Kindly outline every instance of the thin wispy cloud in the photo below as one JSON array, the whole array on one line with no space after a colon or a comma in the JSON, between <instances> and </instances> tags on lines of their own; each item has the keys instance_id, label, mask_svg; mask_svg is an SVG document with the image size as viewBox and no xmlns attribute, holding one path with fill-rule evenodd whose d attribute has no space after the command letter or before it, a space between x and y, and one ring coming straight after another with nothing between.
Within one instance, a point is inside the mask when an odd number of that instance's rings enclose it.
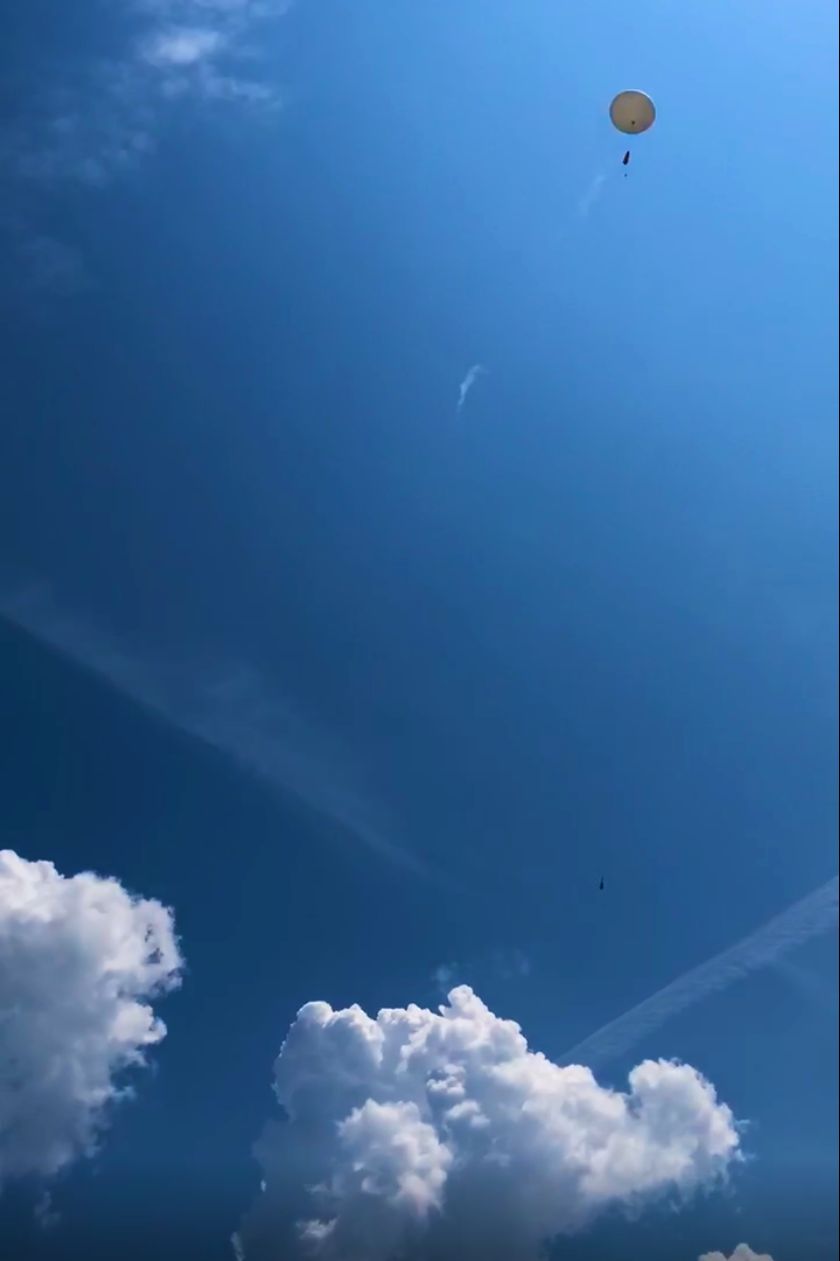
<instances>
[{"instance_id":1,"label":"thin wispy cloud","mask_svg":"<svg viewBox=\"0 0 840 1261\"><path fill-rule=\"evenodd\" d=\"M38 231L18 215L0 215L0 236L3 246L0 262L0 311L12 311L17 320L25 319L39 322L47 318L53 308L55 299L62 299L93 289L94 282L78 250L47 232Z\"/></svg>"},{"instance_id":2,"label":"thin wispy cloud","mask_svg":"<svg viewBox=\"0 0 840 1261\"><path fill-rule=\"evenodd\" d=\"M476 363L469 368L459 387L459 392L456 410L458 416L460 417L468 396L478 379L483 375L487 375L488 371L482 364Z\"/></svg>"},{"instance_id":3,"label":"thin wispy cloud","mask_svg":"<svg viewBox=\"0 0 840 1261\"><path fill-rule=\"evenodd\" d=\"M158 67L191 66L214 56L225 46L225 39L220 31L206 28L187 28L156 32L146 45L142 54L150 64Z\"/></svg>"},{"instance_id":4,"label":"thin wispy cloud","mask_svg":"<svg viewBox=\"0 0 840 1261\"><path fill-rule=\"evenodd\" d=\"M578 213L581 218L586 218L601 195L606 179L605 174L597 174L585 193L580 199L578 205Z\"/></svg>"},{"instance_id":5,"label":"thin wispy cloud","mask_svg":"<svg viewBox=\"0 0 840 1261\"><path fill-rule=\"evenodd\" d=\"M167 127L176 104L226 103L273 111L283 103L284 95L276 74L276 48L269 51L272 28L292 7L281 0L134 0L121 11L104 10L118 52L108 58L69 56L57 66L32 64L22 71L15 103L16 122L0 131L0 167L6 178L23 178L45 184L68 179L90 186L103 186L153 152Z\"/></svg>"},{"instance_id":6,"label":"thin wispy cloud","mask_svg":"<svg viewBox=\"0 0 840 1261\"><path fill-rule=\"evenodd\" d=\"M785 982L806 1004L828 1013L836 1013L838 1008L838 991L836 974L832 980L819 976L812 971L787 958L780 958L775 964L775 969Z\"/></svg>"},{"instance_id":7,"label":"thin wispy cloud","mask_svg":"<svg viewBox=\"0 0 840 1261\"><path fill-rule=\"evenodd\" d=\"M38 1226L45 1231L52 1230L61 1223L61 1214L55 1210L51 1192L47 1190L42 1192L34 1206L33 1215Z\"/></svg>"},{"instance_id":8,"label":"thin wispy cloud","mask_svg":"<svg viewBox=\"0 0 840 1261\"><path fill-rule=\"evenodd\" d=\"M383 859L407 871L445 885L454 884L393 839L392 826L361 786L362 774L345 748L328 739L287 704L273 697L257 674L245 666L212 670L196 668L187 658L160 660L130 652L114 643L85 619L65 615L55 607L47 587L32 587L10 596L0 596L0 616L111 685L114 689L166 722L236 761L243 769L302 805Z\"/></svg>"},{"instance_id":9,"label":"thin wispy cloud","mask_svg":"<svg viewBox=\"0 0 840 1261\"><path fill-rule=\"evenodd\" d=\"M632 1049L637 1043L683 1011L756 971L775 964L788 952L838 926L838 892L840 881L835 877L731 947L680 977L570 1049L561 1059L561 1063L583 1063L591 1066L611 1060Z\"/></svg>"},{"instance_id":10,"label":"thin wispy cloud","mask_svg":"<svg viewBox=\"0 0 840 1261\"><path fill-rule=\"evenodd\" d=\"M32 278L38 289L53 293L65 294L78 292L91 286L92 282L79 252L56 238L45 233L26 237L20 241L20 260L27 274Z\"/></svg>"},{"instance_id":11,"label":"thin wispy cloud","mask_svg":"<svg viewBox=\"0 0 840 1261\"><path fill-rule=\"evenodd\" d=\"M530 960L522 950L498 948L462 963L450 960L441 964L432 971L431 978L436 989L445 995L454 985L466 983L474 984L479 981L496 985L500 982L520 983L530 976L532 968Z\"/></svg>"},{"instance_id":12,"label":"thin wispy cloud","mask_svg":"<svg viewBox=\"0 0 840 1261\"><path fill-rule=\"evenodd\" d=\"M7 85L15 104L0 124L0 235L4 252L15 257L16 283L28 274L42 306L49 285L53 298L79 292L84 267L71 262L72 244L61 247L50 241L51 203L55 189L67 183L98 191L143 169L184 111L240 110L257 119L273 119L287 98L279 76L279 23L292 6L287 0L125 0L119 5L102 7L102 43L109 45L109 55L80 53L74 45L58 61L36 56L16 66L16 80ZM21 250L21 223L30 244Z\"/></svg>"}]
</instances>

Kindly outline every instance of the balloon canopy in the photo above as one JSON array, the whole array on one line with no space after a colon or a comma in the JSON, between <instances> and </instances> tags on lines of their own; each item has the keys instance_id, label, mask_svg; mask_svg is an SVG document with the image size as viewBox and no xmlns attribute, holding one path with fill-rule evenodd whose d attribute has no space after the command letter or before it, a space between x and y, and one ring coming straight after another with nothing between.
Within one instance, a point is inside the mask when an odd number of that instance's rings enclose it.
<instances>
[{"instance_id":1,"label":"balloon canopy","mask_svg":"<svg viewBox=\"0 0 840 1261\"><path fill-rule=\"evenodd\" d=\"M612 123L620 132L630 135L640 134L646 131L653 125L656 115L654 103L644 92L634 90L620 92L613 100L610 107L610 115Z\"/></svg>"}]
</instances>

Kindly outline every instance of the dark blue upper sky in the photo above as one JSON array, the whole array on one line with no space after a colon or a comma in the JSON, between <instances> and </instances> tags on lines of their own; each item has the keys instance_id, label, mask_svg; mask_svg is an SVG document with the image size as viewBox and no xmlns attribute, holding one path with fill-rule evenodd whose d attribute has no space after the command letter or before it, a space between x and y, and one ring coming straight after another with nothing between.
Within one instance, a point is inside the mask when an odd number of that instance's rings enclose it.
<instances>
[{"instance_id":1,"label":"dark blue upper sky","mask_svg":"<svg viewBox=\"0 0 840 1261\"><path fill-rule=\"evenodd\" d=\"M55 1192L70 1236L91 1251L126 1214L152 1232L162 1204L207 1258L221 1254L258 1177L248 1152L270 1108L270 1064L297 1009L310 998L366 1009L439 1001L432 973L444 962L551 1058L830 878L837 869L837 11L827 2L562 6L551 0L428 0L423 4L306 1L253 32L258 79L283 91L284 107L270 112L194 87L153 101L126 71L121 95L101 78L130 55L142 18L120 6L35 0L0 16L4 113L2 225L7 298L0 311L0 574L6 598L43 581L51 608L116 643L145 670L245 663L271 698L353 753L355 783L393 840L469 891L406 872L218 751L150 714L97 670L4 619L0 627L2 842L28 859L47 858L66 874L91 867L173 907L188 966L183 990L162 1009L170 1033L97 1156ZM645 1055L680 1056L700 1069L749 1128L735 1195L683 1217L685 1257L714 1244L702 1214L718 1215L720 1246L743 1235L784 1261L786 1238L836 1240L837 1125L836 934L791 957L829 1003L767 969L677 1018L604 1073L615 1084ZM656 127L635 142L626 180L606 109L615 90L640 85L658 101ZM474 362L486 366L457 417L458 385ZM72 99L73 137L48 126ZM60 1256L60 1233L39 1239L44 1256ZM149 152L124 153L141 132Z\"/></svg>"}]
</instances>

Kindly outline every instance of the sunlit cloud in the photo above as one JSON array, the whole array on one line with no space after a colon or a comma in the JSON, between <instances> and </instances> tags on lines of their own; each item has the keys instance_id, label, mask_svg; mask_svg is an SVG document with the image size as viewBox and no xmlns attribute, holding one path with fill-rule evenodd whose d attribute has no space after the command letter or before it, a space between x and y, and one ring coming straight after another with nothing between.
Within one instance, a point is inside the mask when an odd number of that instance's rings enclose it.
<instances>
[{"instance_id":1,"label":"sunlit cloud","mask_svg":"<svg viewBox=\"0 0 840 1261\"><path fill-rule=\"evenodd\" d=\"M765 1253L759 1254L755 1252L745 1243L740 1243L729 1257L719 1251L704 1254L698 1258L698 1261L773 1261L772 1257Z\"/></svg>"},{"instance_id":2,"label":"sunlit cloud","mask_svg":"<svg viewBox=\"0 0 840 1261\"><path fill-rule=\"evenodd\" d=\"M237 1236L238 1255L249 1261L306 1258L328 1261L391 1261L396 1256L426 1261L538 1261L550 1239L579 1232L603 1215L622 1209L635 1212L664 1197L677 1207L695 1193L718 1185L741 1158L737 1123L708 1081L689 1065L648 1060L632 1069L626 1093L601 1086L587 1067L561 1067L530 1048L518 1025L495 1015L468 986L461 985L434 1012L417 1006L383 1009L373 1018L357 1005L336 1011L326 1002L309 1002L299 1011L275 1062L274 1087L286 1119L269 1122L254 1150L262 1169L262 1191Z\"/></svg>"},{"instance_id":3,"label":"sunlit cloud","mask_svg":"<svg viewBox=\"0 0 840 1261\"><path fill-rule=\"evenodd\" d=\"M9 849L0 851L0 1187L12 1179L54 1176L80 1157L93 1153L105 1125L109 1106L125 1096L124 1070L146 1065L149 1050L165 1038L166 1027L155 1014L151 1002L180 985L183 962L176 939L172 913L155 900L133 897L115 880L86 871L66 878L49 861L29 861ZM43 1199L36 1211L45 1227L55 1220L50 1199Z\"/></svg>"}]
</instances>

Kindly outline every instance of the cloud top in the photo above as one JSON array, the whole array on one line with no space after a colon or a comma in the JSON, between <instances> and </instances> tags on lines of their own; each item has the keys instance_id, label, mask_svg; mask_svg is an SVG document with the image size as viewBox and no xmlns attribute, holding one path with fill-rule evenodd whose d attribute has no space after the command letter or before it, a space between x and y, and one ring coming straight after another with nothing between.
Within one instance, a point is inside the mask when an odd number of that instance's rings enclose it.
<instances>
[{"instance_id":1,"label":"cloud top","mask_svg":"<svg viewBox=\"0 0 840 1261\"><path fill-rule=\"evenodd\" d=\"M49 861L30 862L10 850L0 851L0 1186L9 1179L28 1175L53 1176L78 1156L91 1153L103 1125L108 1105L126 1093L116 1079L123 1069L145 1064L148 1049L163 1039L167 1029L153 1011L150 1000L179 985L182 965L171 912L156 901L132 897L117 881L87 872L64 878Z\"/></svg>"},{"instance_id":2,"label":"cloud top","mask_svg":"<svg viewBox=\"0 0 840 1261\"><path fill-rule=\"evenodd\" d=\"M388 1261L394 1255L438 1261L481 1255L486 1261L535 1261L545 1240L580 1230L610 1206L634 1207L664 1195L685 1196L724 1177L740 1150L734 1115L693 1067L649 1060L632 1070L625 1094L599 1086L588 1067L560 1067L529 1047L518 1025L493 1014L467 985L454 988L436 1013L416 1006L381 1010L374 1019L357 1006L337 1011L322 1001L301 1008L275 1063L275 1091L288 1120L268 1125L255 1151L264 1171L264 1190L239 1233L238 1245L248 1261L280 1255L346 1261Z\"/></svg>"},{"instance_id":3,"label":"cloud top","mask_svg":"<svg viewBox=\"0 0 840 1261\"><path fill-rule=\"evenodd\" d=\"M774 1261L769 1254L757 1254L745 1243L740 1243L728 1259L724 1253L718 1251L711 1253L703 1254L697 1261Z\"/></svg>"}]
</instances>

